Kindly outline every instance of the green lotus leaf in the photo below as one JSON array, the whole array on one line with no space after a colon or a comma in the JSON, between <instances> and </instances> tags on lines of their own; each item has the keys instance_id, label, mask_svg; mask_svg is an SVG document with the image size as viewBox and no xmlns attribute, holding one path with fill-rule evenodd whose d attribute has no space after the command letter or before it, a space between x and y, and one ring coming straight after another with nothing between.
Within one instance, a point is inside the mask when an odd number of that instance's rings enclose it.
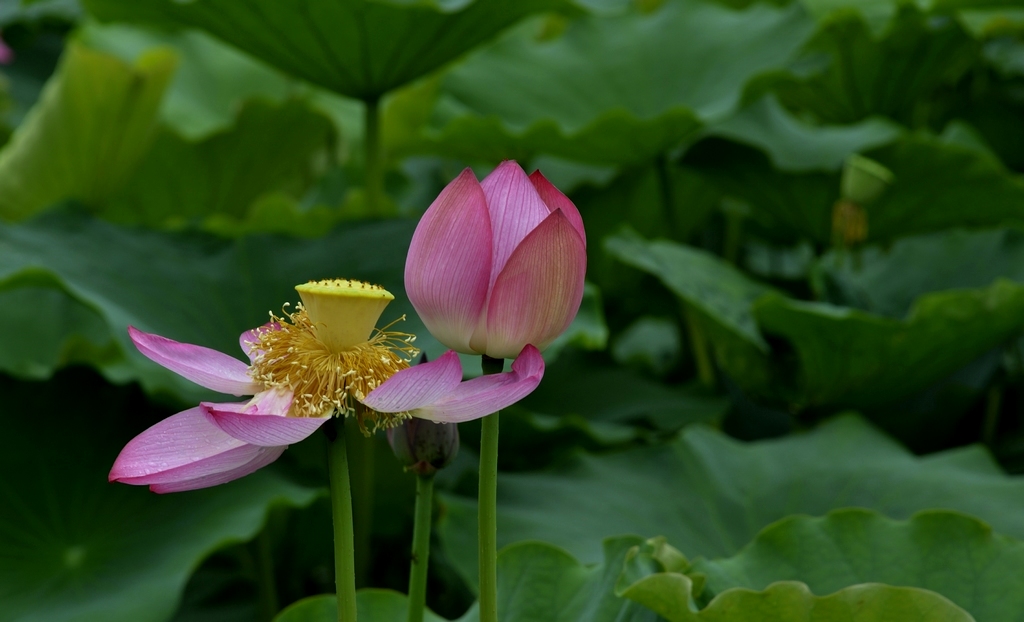
<instances>
[{"instance_id":1,"label":"green lotus leaf","mask_svg":"<svg viewBox=\"0 0 1024 622\"><path fill-rule=\"evenodd\" d=\"M832 211L840 190L838 166L847 155L860 152L889 169L895 177L877 201L866 206L868 241L880 241L953 227L979 227L1024 223L1024 177L1006 168L991 152L962 140L964 124L951 125L941 137L921 132L898 135L891 124L872 119L845 126L815 126L801 121L765 100L715 129L711 134L733 141L705 140L687 155L683 162L730 195L741 199L752 207L752 219L771 236L790 242L804 237L825 246L832 243ZM934 184L936 177L944 180L944 184Z\"/></svg>"},{"instance_id":2,"label":"green lotus leaf","mask_svg":"<svg viewBox=\"0 0 1024 622\"><path fill-rule=\"evenodd\" d=\"M621 164L644 162L694 136L705 123L721 120L739 108L745 85L757 75L784 66L811 34L813 22L796 3L782 9L759 3L739 12L714 3L675 0L663 3L658 10L645 13L636 9L617 15L590 15L571 21L558 37L538 35L548 22L528 22L472 55L437 82L406 95L423 102L406 108L417 112L405 117L406 128L389 139L396 152L428 151L462 158L494 161L509 157L524 159L542 153L590 163ZM423 114L423 105L430 105L432 112Z\"/></svg>"},{"instance_id":3,"label":"green lotus leaf","mask_svg":"<svg viewBox=\"0 0 1024 622\"><path fill-rule=\"evenodd\" d=\"M821 27L803 50L801 61L792 65L800 70L779 78L772 88L786 108L811 114L821 121L840 124L853 123L878 115L889 117L909 127L920 126L930 112L921 105L937 97L940 88L959 79L980 54L980 43L954 19L933 16L908 3L899 3L894 16L879 34L855 11L839 11L825 19Z\"/></svg>"},{"instance_id":4,"label":"green lotus leaf","mask_svg":"<svg viewBox=\"0 0 1024 622\"><path fill-rule=\"evenodd\" d=\"M859 509L845 509L832 512L823 517L790 516L766 528L738 554L730 558L715 560L697 559L688 571L706 576L705 599L735 587L760 590L777 581L802 581L816 594L828 594L853 584L874 583L923 588L942 594L973 615L978 621L1019 620L1024 613L1024 579L1019 571L1024 565L1024 542L994 533L988 525L974 518L948 511L927 511L914 515L909 521L894 521L875 512Z\"/></svg>"},{"instance_id":5,"label":"green lotus leaf","mask_svg":"<svg viewBox=\"0 0 1024 622\"><path fill-rule=\"evenodd\" d=\"M724 138L755 147L766 153L776 170L796 173L814 171L837 171L849 155L891 143L902 133L898 125L884 119L875 117L846 125L826 125L816 126L799 120L781 106L776 98L769 94L735 115L709 128L706 135Z\"/></svg>"},{"instance_id":6,"label":"green lotus leaf","mask_svg":"<svg viewBox=\"0 0 1024 622\"><path fill-rule=\"evenodd\" d=\"M713 353L720 368L749 390L767 392L773 383L768 357L770 350L753 315L753 303L774 289L752 280L742 272L709 252L666 240L647 241L631 231L626 230L605 240L605 249L619 261L654 275L693 312L693 321L699 325L710 342Z\"/></svg>"},{"instance_id":7,"label":"green lotus leaf","mask_svg":"<svg viewBox=\"0 0 1024 622\"><path fill-rule=\"evenodd\" d=\"M135 64L129 65L115 57L71 43L67 48L56 73L47 84L41 98L0 153L0 218L8 221L26 218L58 201L75 198L90 206L102 205L120 190L149 148L157 128L157 116L162 96L175 68L175 55L167 49L155 49L139 57Z\"/></svg>"},{"instance_id":8,"label":"green lotus leaf","mask_svg":"<svg viewBox=\"0 0 1024 622\"><path fill-rule=\"evenodd\" d=\"M100 317L121 355L79 359L97 366L113 381L140 380L149 391L168 392L187 404L210 397L209 393L141 357L128 339L126 327L130 325L180 341L203 345L243 358L237 339L240 332L266 322L269 310L279 314L284 303L297 301L294 286L312 279L345 276L382 284L397 296L385 313L385 322L407 314L403 329L418 335L417 344L435 357L444 350L422 327L402 292L404 258L415 223L404 220L349 224L324 237L313 240L268 236L247 236L232 241L191 233L167 233L119 226L63 210L17 226L0 224L0 292L26 284L26 275L33 274L64 291ZM17 361L34 360L30 344L20 351L5 351L9 369L19 369ZM38 312L27 320L34 331L52 331L55 327L46 323L52 312ZM18 310L4 307L4 314L19 314Z\"/></svg>"},{"instance_id":9,"label":"green lotus leaf","mask_svg":"<svg viewBox=\"0 0 1024 622\"><path fill-rule=\"evenodd\" d=\"M406 618L407 596L390 590L374 589L362 589L357 594L357 613L359 620L366 622L392 622ZM277 615L272 622L337 622L337 600L334 594L306 598L288 607ZM448 622L428 610L424 612L424 622Z\"/></svg>"},{"instance_id":10,"label":"green lotus leaf","mask_svg":"<svg viewBox=\"0 0 1024 622\"><path fill-rule=\"evenodd\" d=\"M604 562L587 567L560 549L543 543L524 543L503 549L498 556L498 616L505 622L702 622L924 622L972 622L974 618L940 595L920 589L879 585L856 585L827 596L815 596L804 584L793 582L776 583L763 591L731 590L718 597L704 611L691 610L687 604L691 581L686 575L672 572L657 572L661 567L650 567L651 575L630 577L631 556L644 542L638 537L618 537L604 541ZM405 612L405 596L391 592L365 589L358 594L359 620L386 621L401 620ZM280 614L274 622L330 622L336 619L336 604L334 595L303 600ZM457 622L479 622L479 612L474 606ZM445 622L427 612L428 622ZM616 584L624 589L625 598L616 595Z\"/></svg>"},{"instance_id":11,"label":"green lotus leaf","mask_svg":"<svg viewBox=\"0 0 1024 622\"><path fill-rule=\"evenodd\" d=\"M192 30L171 31L123 24L100 24L89 20L78 29L77 38L92 49L114 55L130 64L154 47L169 48L178 55L178 67L167 88L160 110L160 118L163 124L188 141L198 141L234 125L238 110L244 103L258 98L261 102L280 104L296 91L296 82L254 59L200 31Z\"/></svg>"},{"instance_id":12,"label":"green lotus leaf","mask_svg":"<svg viewBox=\"0 0 1024 622\"><path fill-rule=\"evenodd\" d=\"M125 21L163 26L199 28L287 73L347 96L374 101L386 92L422 76L470 50L530 13L567 8L567 3L557 0L307 0L284 4L275 0L217 0L198 2L181 2L174 0L84 0L84 5L92 14L106 21Z\"/></svg>"},{"instance_id":13,"label":"green lotus leaf","mask_svg":"<svg viewBox=\"0 0 1024 622\"><path fill-rule=\"evenodd\" d=\"M196 142L184 139L172 130L162 130L122 191L110 199L100 214L107 219L128 224L143 224L152 227L179 226L218 219L229 222L245 221L255 205L267 205L267 196L294 200L301 197L315 171L315 159L326 154L334 139L334 129L329 119L299 100L288 100L278 106L254 100L241 108L233 126ZM303 215L293 210L295 218Z\"/></svg>"},{"instance_id":14,"label":"green lotus leaf","mask_svg":"<svg viewBox=\"0 0 1024 622\"><path fill-rule=\"evenodd\" d=\"M123 444L164 414L146 405L137 388L118 388L106 384L91 371L79 369L63 373L50 382L20 382L0 375L6 406L4 412L4 451L0 453L0 467L6 476L0 489L0 579L0 620L106 620L112 622L162 622L172 617L190 574L205 557L228 544L249 541L261 530L270 509L277 506L306 507L323 491L293 483L269 469L216 488L161 496L140 487L107 482L107 474ZM46 421L46 432L41 435L39 421Z\"/></svg>"},{"instance_id":15,"label":"green lotus leaf","mask_svg":"<svg viewBox=\"0 0 1024 622\"><path fill-rule=\"evenodd\" d=\"M596 543L608 533L660 534L691 559L698 556L713 558L734 555L768 524L795 513L822 515L834 509L854 506L874 509L892 518L906 518L923 509L944 508L973 514L1011 537L1024 537L1024 480L1006 476L983 447L973 446L918 458L858 417L847 416L826 422L812 432L745 444L703 426L689 426L674 443L596 456L579 456L541 473L502 473L498 502L498 545L539 539L562 547L586 564L602 559ZM438 526L445 552L470 585L476 576L476 501L444 493L445 515Z\"/></svg>"},{"instance_id":16,"label":"green lotus leaf","mask_svg":"<svg viewBox=\"0 0 1024 622\"><path fill-rule=\"evenodd\" d=\"M988 350L1014 336L1024 325L1024 285L1004 277L1015 278L1019 270L1019 247L1024 248L1024 233L1008 232L934 234L901 242L889 253L875 249L856 256L828 255L818 265L825 276L819 290L850 306L795 300L755 281L712 254L666 240L647 241L628 233L606 239L606 248L621 261L657 276L670 290L698 313L720 368L745 391L786 400L793 409L830 407L877 408L921 391L974 361ZM765 335L786 340L796 353L789 369L770 363Z\"/></svg>"}]
</instances>

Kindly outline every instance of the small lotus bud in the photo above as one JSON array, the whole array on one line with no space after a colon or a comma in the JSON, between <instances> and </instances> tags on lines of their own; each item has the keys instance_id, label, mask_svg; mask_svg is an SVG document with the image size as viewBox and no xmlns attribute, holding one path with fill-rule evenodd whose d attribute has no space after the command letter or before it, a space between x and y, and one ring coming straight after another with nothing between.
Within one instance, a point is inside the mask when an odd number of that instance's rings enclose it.
<instances>
[{"instance_id":1,"label":"small lotus bud","mask_svg":"<svg viewBox=\"0 0 1024 622\"><path fill-rule=\"evenodd\" d=\"M459 437L457 423L437 423L422 419L410 418L400 424L387 430L387 437L394 454L407 470L415 473L420 476L431 476L452 462L457 454L459 445Z\"/></svg>"},{"instance_id":2,"label":"small lotus bud","mask_svg":"<svg viewBox=\"0 0 1024 622\"><path fill-rule=\"evenodd\" d=\"M840 190L842 199L863 207L878 199L889 185L893 182L894 176L892 172L877 162L856 154L851 154L845 161L840 182Z\"/></svg>"}]
</instances>

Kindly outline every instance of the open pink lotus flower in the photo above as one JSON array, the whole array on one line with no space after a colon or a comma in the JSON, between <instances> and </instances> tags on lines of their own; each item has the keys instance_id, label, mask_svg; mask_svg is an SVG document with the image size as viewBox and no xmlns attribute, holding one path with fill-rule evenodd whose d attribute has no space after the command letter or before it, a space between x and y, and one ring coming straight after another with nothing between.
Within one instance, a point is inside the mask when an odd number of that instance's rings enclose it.
<instances>
[{"instance_id":1,"label":"open pink lotus flower","mask_svg":"<svg viewBox=\"0 0 1024 622\"><path fill-rule=\"evenodd\" d=\"M406 263L405 278L406 292L427 329L444 345L459 352L481 354L496 358L513 358L529 343L543 350L572 323L582 300L586 267L586 239L582 218L573 203L537 171L528 177L515 161L505 161L480 183L469 168L464 171L443 190L423 216L413 236Z\"/></svg>"},{"instance_id":2,"label":"open pink lotus flower","mask_svg":"<svg viewBox=\"0 0 1024 622\"><path fill-rule=\"evenodd\" d=\"M245 476L275 461L289 445L307 438L335 413L332 409L321 416L289 416L293 401L293 392L279 387L268 387L253 379L250 365L213 349L178 342L129 327L130 338L143 355L207 389L234 395L254 395L250 401L237 403L204 403L174 415L150 427L128 443L117 458L109 475L110 481L149 486L152 491L162 493L190 490L217 485ZM379 412L406 413L434 421L455 422L477 419L514 403L535 389L543 374L544 364L538 350L528 346L509 372L462 382L462 370L457 355L451 350L435 361L399 371L362 399L363 403ZM243 351L250 354L262 331L280 330L279 326L269 324L242 334L240 340Z\"/></svg>"}]
</instances>

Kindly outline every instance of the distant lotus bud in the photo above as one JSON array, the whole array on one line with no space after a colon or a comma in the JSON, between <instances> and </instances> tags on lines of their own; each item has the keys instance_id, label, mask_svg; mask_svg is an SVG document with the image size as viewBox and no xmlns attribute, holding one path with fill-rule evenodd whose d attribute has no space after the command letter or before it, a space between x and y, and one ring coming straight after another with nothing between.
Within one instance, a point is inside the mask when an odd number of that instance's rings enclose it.
<instances>
[{"instance_id":1,"label":"distant lotus bud","mask_svg":"<svg viewBox=\"0 0 1024 622\"><path fill-rule=\"evenodd\" d=\"M856 154L852 154L845 160L840 185L841 196L843 200L851 202L862 207L867 205L878 199L889 185L893 182L894 176L892 172L877 162Z\"/></svg>"},{"instance_id":2,"label":"distant lotus bud","mask_svg":"<svg viewBox=\"0 0 1024 622\"><path fill-rule=\"evenodd\" d=\"M407 470L415 473L420 476L431 476L452 462L457 454L459 446L459 436L457 423L435 423L424 419L410 418L400 424L387 430L387 437L394 454Z\"/></svg>"},{"instance_id":3,"label":"distant lotus bud","mask_svg":"<svg viewBox=\"0 0 1024 622\"><path fill-rule=\"evenodd\" d=\"M861 205L851 201L840 199L833 207L832 219L833 237L833 244L838 247L847 248L854 246L862 242L867 238L868 232L867 213Z\"/></svg>"}]
</instances>

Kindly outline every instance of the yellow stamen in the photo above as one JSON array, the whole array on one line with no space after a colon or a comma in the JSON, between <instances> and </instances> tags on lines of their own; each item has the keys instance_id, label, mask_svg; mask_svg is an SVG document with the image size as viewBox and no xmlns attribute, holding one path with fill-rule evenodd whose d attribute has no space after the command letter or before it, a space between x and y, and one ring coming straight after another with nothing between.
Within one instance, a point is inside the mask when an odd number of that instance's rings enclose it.
<instances>
[{"instance_id":1,"label":"yellow stamen","mask_svg":"<svg viewBox=\"0 0 1024 622\"><path fill-rule=\"evenodd\" d=\"M288 416L315 417L335 413L341 416L356 416L365 433L368 418L372 429L394 426L409 415L376 413L357 402L396 372L409 366L409 361L418 354L413 335L388 330L395 322L379 330L373 327L384 308L393 296L381 287L353 281L334 280L307 283L296 287L304 302L292 313L284 312L285 317L270 316L281 329L260 331L259 341L250 345L254 357L250 372L253 378L268 387L282 387L293 391L294 397Z\"/></svg>"}]
</instances>

